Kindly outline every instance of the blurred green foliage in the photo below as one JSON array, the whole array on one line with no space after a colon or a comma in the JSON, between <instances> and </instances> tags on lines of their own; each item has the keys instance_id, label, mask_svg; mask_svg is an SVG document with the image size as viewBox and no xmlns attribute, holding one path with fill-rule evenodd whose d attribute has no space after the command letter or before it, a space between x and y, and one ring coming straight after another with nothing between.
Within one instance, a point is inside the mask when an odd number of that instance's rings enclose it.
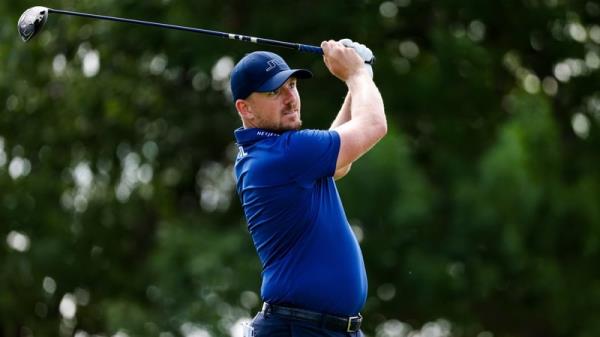
<instances>
[{"instance_id":1,"label":"blurred green foliage","mask_svg":"<svg viewBox=\"0 0 600 337\"><path fill-rule=\"evenodd\" d=\"M428 336L499 336L591 337L600 335L600 158L599 154L600 90L600 3L596 1L534 0L480 1L376 0L314 2L302 1L274 4L268 1L83 1L53 0L43 6L172 23L310 44L347 37L366 43L376 53L375 79L384 97L390 128L388 136L353 167L351 174L338 183L349 219L362 244L369 277L369 296L365 310L367 335L380 337L406 336L411 330L428 330ZM0 2L0 239L0 337L33 336L237 336L232 329L259 310L260 266L244 223L231 172L235 152L232 131L240 125L228 92L228 71L246 53L263 47L186 33L64 16L51 16L43 32L26 45L19 40L15 25L21 13L38 2ZM266 48L281 54L293 66L311 68L317 79L300 83L305 127L327 128L343 99L345 86L327 73L319 56Z\"/></svg>"}]
</instances>

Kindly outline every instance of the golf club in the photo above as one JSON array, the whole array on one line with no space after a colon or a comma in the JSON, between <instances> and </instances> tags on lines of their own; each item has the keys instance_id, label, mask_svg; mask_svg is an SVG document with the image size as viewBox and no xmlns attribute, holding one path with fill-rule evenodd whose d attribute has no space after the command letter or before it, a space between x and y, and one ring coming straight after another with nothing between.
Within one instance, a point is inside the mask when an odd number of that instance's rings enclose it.
<instances>
[{"instance_id":1,"label":"golf club","mask_svg":"<svg viewBox=\"0 0 600 337\"><path fill-rule=\"evenodd\" d=\"M37 6L28 9L22 14L18 22L18 31L23 41L27 42L41 30L46 22L50 13L60 14L106 20L136 24L171 29L186 31L236 40L287 48L294 49L299 51L319 54L323 54L322 48L315 46L281 41L247 36L227 33L216 31L190 27L153 22L131 19L107 16L53 9L41 6Z\"/></svg>"}]
</instances>

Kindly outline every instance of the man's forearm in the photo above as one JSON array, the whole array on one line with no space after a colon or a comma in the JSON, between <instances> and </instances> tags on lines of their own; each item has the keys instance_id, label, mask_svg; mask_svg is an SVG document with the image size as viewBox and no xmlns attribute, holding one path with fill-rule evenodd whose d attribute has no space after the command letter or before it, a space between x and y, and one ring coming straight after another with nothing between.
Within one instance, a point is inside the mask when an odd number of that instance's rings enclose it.
<instances>
[{"instance_id":1,"label":"man's forearm","mask_svg":"<svg viewBox=\"0 0 600 337\"><path fill-rule=\"evenodd\" d=\"M330 130L351 120L351 105L352 101L350 92L348 92L346 96L338 114L332 123ZM338 180L342 178L347 175L351 168L351 164L335 171L334 180Z\"/></svg>"},{"instance_id":2,"label":"man's forearm","mask_svg":"<svg viewBox=\"0 0 600 337\"><path fill-rule=\"evenodd\" d=\"M387 129L386 117L385 117L383 101L380 92L370 77L365 77L364 74L352 78L345 82L347 83L349 90L349 95L352 94L352 99L350 108L351 112L351 120L360 120L360 124L363 124L362 127L377 127L381 126L385 129ZM363 131L367 132L370 130L366 129Z\"/></svg>"},{"instance_id":3,"label":"man's forearm","mask_svg":"<svg viewBox=\"0 0 600 337\"><path fill-rule=\"evenodd\" d=\"M330 127L330 130L349 121L351 118L351 97L350 92L348 92L340 109L336 117L332 123Z\"/></svg>"}]
</instances>

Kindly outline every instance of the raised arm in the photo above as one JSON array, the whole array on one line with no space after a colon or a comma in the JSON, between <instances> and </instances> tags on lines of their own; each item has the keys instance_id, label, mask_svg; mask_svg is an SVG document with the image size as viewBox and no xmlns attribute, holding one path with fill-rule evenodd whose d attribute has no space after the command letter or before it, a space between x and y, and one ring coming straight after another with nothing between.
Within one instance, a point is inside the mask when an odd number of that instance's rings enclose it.
<instances>
[{"instance_id":1,"label":"raised arm","mask_svg":"<svg viewBox=\"0 0 600 337\"><path fill-rule=\"evenodd\" d=\"M348 92L340 109L336 117L332 123L330 127L330 131L341 125L347 122L351 119L351 97L350 92Z\"/></svg>"},{"instance_id":2,"label":"raised arm","mask_svg":"<svg viewBox=\"0 0 600 337\"><path fill-rule=\"evenodd\" d=\"M340 136L341 141L339 154L336 165L336 171L344 168L351 164L373 147L387 132L387 124L382 97L366 67L364 67L364 62L354 49L348 48L336 41L326 41L321 44L324 52L324 62L331 73L347 85L349 92L350 119L346 122L333 128Z\"/></svg>"},{"instance_id":3,"label":"raised arm","mask_svg":"<svg viewBox=\"0 0 600 337\"><path fill-rule=\"evenodd\" d=\"M348 92L340 109L336 117L331 125L330 130L333 130L343 124L347 122L351 119L351 96L349 92ZM338 180L342 178L349 173L351 168L351 164L344 167L338 168L337 167L334 175L334 179Z\"/></svg>"}]
</instances>

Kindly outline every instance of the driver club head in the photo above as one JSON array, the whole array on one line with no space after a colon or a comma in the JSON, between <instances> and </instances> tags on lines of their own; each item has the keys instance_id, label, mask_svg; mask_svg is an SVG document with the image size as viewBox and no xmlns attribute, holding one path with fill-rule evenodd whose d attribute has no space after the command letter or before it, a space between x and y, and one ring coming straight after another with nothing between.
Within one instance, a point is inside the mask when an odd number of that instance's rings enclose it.
<instances>
[{"instance_id":1,"label":"driver club head","mask_svg":"<svg viewBox=\"0 0 600 337\"><path fill-rule=\"evenodd\" d=\"M22 14L18 21L18 30L21 37L24 42L28 41L37 33L42 29L47 20L49 11L47 7L37 6L28 9Z\"/></svg>"}]
</instances>

